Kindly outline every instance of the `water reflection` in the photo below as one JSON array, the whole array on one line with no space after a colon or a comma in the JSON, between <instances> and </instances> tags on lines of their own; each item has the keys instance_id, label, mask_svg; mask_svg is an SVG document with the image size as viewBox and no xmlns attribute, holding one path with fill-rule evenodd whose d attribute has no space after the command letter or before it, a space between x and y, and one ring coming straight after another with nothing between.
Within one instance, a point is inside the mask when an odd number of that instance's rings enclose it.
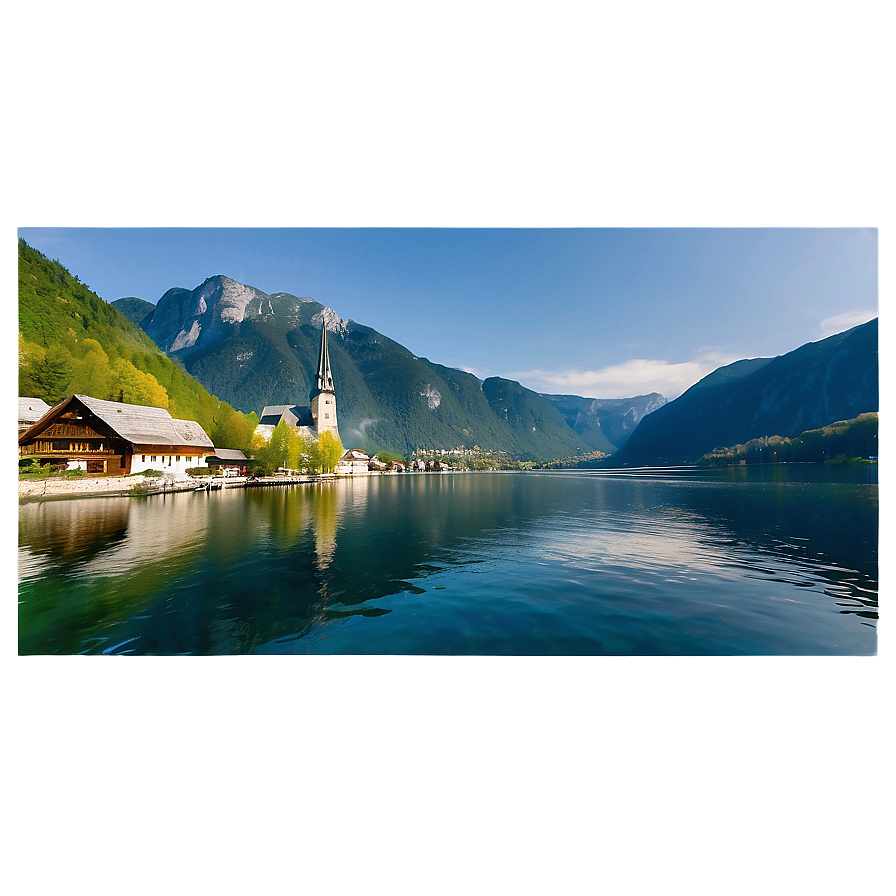
<instances>
[{"instance_id":1,"label":"water reflection","mask_svg":"<svg viewBox=\"0 0 896 896\"><path fill-rule=\"evenodd\" d=\"M243 653L247 652L552 653L873 652L877 597L876 567L877 488L839 483L740 483L689 474L687 481L546 474L447 475L362 478L305 486L22 505L20 516L19 653Z\"/></svg>"}]
</instances>

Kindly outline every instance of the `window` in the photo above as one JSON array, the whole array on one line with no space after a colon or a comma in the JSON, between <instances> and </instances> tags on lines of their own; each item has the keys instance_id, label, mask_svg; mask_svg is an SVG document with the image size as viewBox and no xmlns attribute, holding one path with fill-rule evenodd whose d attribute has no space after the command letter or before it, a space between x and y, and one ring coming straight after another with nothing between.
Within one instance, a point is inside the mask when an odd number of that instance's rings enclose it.
<instances>
[{"instance_id":1,"label":"window","mask_svg":"<svg viewBox=\"0 0 896 896\"><path fill-rule=\"evenodd\" d=\"M145 462L146 461L146 457L147 456L143 455L141 457L141 462Z\"/></svg>"},{"instance_id":2,"label":"window","mask_svg":"<svg viewBox=\"0 0 896 896\"><path fill-rule=\"evenodd\" d=\"M151 455L151 462L156 462L157 457L153 455L152 457Z\"/></svg>"},{"instance_id":3,"label":"window","mask_svg":"<svg viewBox=\"0 0 896 896\"><path fill-rule=\"evenodd\" d=\"M182 456L178 455L176 457L176 462L178 462L179 463L181 459L181 457Z\"/></svg>"}]
</instances>

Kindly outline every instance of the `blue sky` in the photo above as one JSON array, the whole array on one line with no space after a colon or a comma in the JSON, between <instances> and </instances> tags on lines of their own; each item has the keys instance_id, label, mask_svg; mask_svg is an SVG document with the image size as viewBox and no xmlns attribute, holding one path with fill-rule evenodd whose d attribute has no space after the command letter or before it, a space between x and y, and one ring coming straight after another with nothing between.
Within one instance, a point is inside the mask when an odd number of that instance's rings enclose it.
<instances>
[{"instance_id":1,"label":"blue sky","mask_svg":"<svg viewBox=\"0 0 896 896\"><path fill-rule=\"evenodd\" d=\"M207 277L221 273L269 293L283 291L312 298L400 342L417 355L484 376L510 377L537 391L613 398L658 391L672 399L714 368L744 357L775 356L878 315L877 230L858 229L677 229L297 228L20 228L18 234L51 258L57 258L107 301L133 295L155 303L170 287L195 288Z\"/></svg>"}]
</instances>

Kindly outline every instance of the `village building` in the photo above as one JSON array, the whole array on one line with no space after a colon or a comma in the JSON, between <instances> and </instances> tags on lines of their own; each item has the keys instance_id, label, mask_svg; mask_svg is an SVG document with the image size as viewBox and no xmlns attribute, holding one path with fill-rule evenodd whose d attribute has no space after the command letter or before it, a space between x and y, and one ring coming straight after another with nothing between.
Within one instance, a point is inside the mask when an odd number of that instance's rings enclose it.
<instances>
[{"instance_id":1,"label":"village building","mask_svg":"<svg viewBox=\"0 0 896 896\"><path fill-rule=\"evenodd\" d=\"M351 475L370 472L371 457L365 452L359 449L349 449L343 455L337 463L334 470L335 474L347 475Z\"/></svg>"},{"instance_id":2,"label":"village building","mask_svg":"<svg viewBox=\"0 0 896 896\"><path fill-rule=\"evenodd\" d=\"M19 405L18 434L20 435L47 413L51 409L49 405L41 399L28 397L19 397L18 401Z\"/></svg>"},{"instance_id":3,"label":"village building","mask_svg":"<svg viewBox=\"0 0 896 896\"><path fill-rule=\"evenodd\" d=\"M216 473L226 476L233 476L245 474L247 470L248 458L242 450L232 449L214 448L214 454L205 457L205 463Z\"/></svg>"},{"instance_id":4,"label":"village building","mask_svg":"<svg viewBox=\"0 0 896 896\"><path fill-rule=\"evenodd\" d=\"M102 400L83 395L73 395L48 411L19 435L19 459L32 458L45 465L50 463L70 469L80 468L89 474L129 475L151 469L182 478L189 467L206 466L205 457L216 453L212 441L196 421L174 419L165 409Z\"/></svg>"},{"instance_id":5,"label":"village building","mask_svg":"<svg viewBox=\"0 0 896 896\"><path fill-rule=\"evenodd\" d=\"M338 431L334 383L329 360L326 323L322 327L320 348L315 383L310 392L310 406L290 405L269 405L264 407L255 431L266 439L270 439L272 433L277 424L283 421L294 431L316 438L324 431L330 432L341 442Z\"/></svg>"},{"instance_id":6,"label":"village building","mask_svg":"<svg viewBox=\"0 0 896 896\"><path fill-rule=\"evenodd\" d=\"M263 409L255 432L262 435L265 439L269 441L275 427L282 421L295 431L308 436L314 437L314 424L310 407L294 405L268 405Z\"/></svg>"}]
</instances>

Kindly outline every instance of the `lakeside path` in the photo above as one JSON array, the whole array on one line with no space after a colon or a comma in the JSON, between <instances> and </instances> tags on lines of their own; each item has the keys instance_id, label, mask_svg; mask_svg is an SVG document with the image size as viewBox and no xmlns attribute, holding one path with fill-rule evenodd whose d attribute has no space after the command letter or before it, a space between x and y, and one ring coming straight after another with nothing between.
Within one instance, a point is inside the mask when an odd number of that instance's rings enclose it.
<instances>
[{"instance_id":1,"label":"lakeside path","mask_svg":"<svg viewBox=\"0 0 896 896\"><path fill-rule=\"evenodd\" d=\"M212 489L291 485L332 480L337 478L333 473L312 476L264 477L249 481L244 477L233 477L225 479L205 480L165 480L158 477L129 476L115 477L100 477L73 479L50 478L41 480L19 480L19 501L40 500L44 498L118 496L125 497L188 491L204 490L205 484L210 484Z\"/></svg>"}]
</instances>

